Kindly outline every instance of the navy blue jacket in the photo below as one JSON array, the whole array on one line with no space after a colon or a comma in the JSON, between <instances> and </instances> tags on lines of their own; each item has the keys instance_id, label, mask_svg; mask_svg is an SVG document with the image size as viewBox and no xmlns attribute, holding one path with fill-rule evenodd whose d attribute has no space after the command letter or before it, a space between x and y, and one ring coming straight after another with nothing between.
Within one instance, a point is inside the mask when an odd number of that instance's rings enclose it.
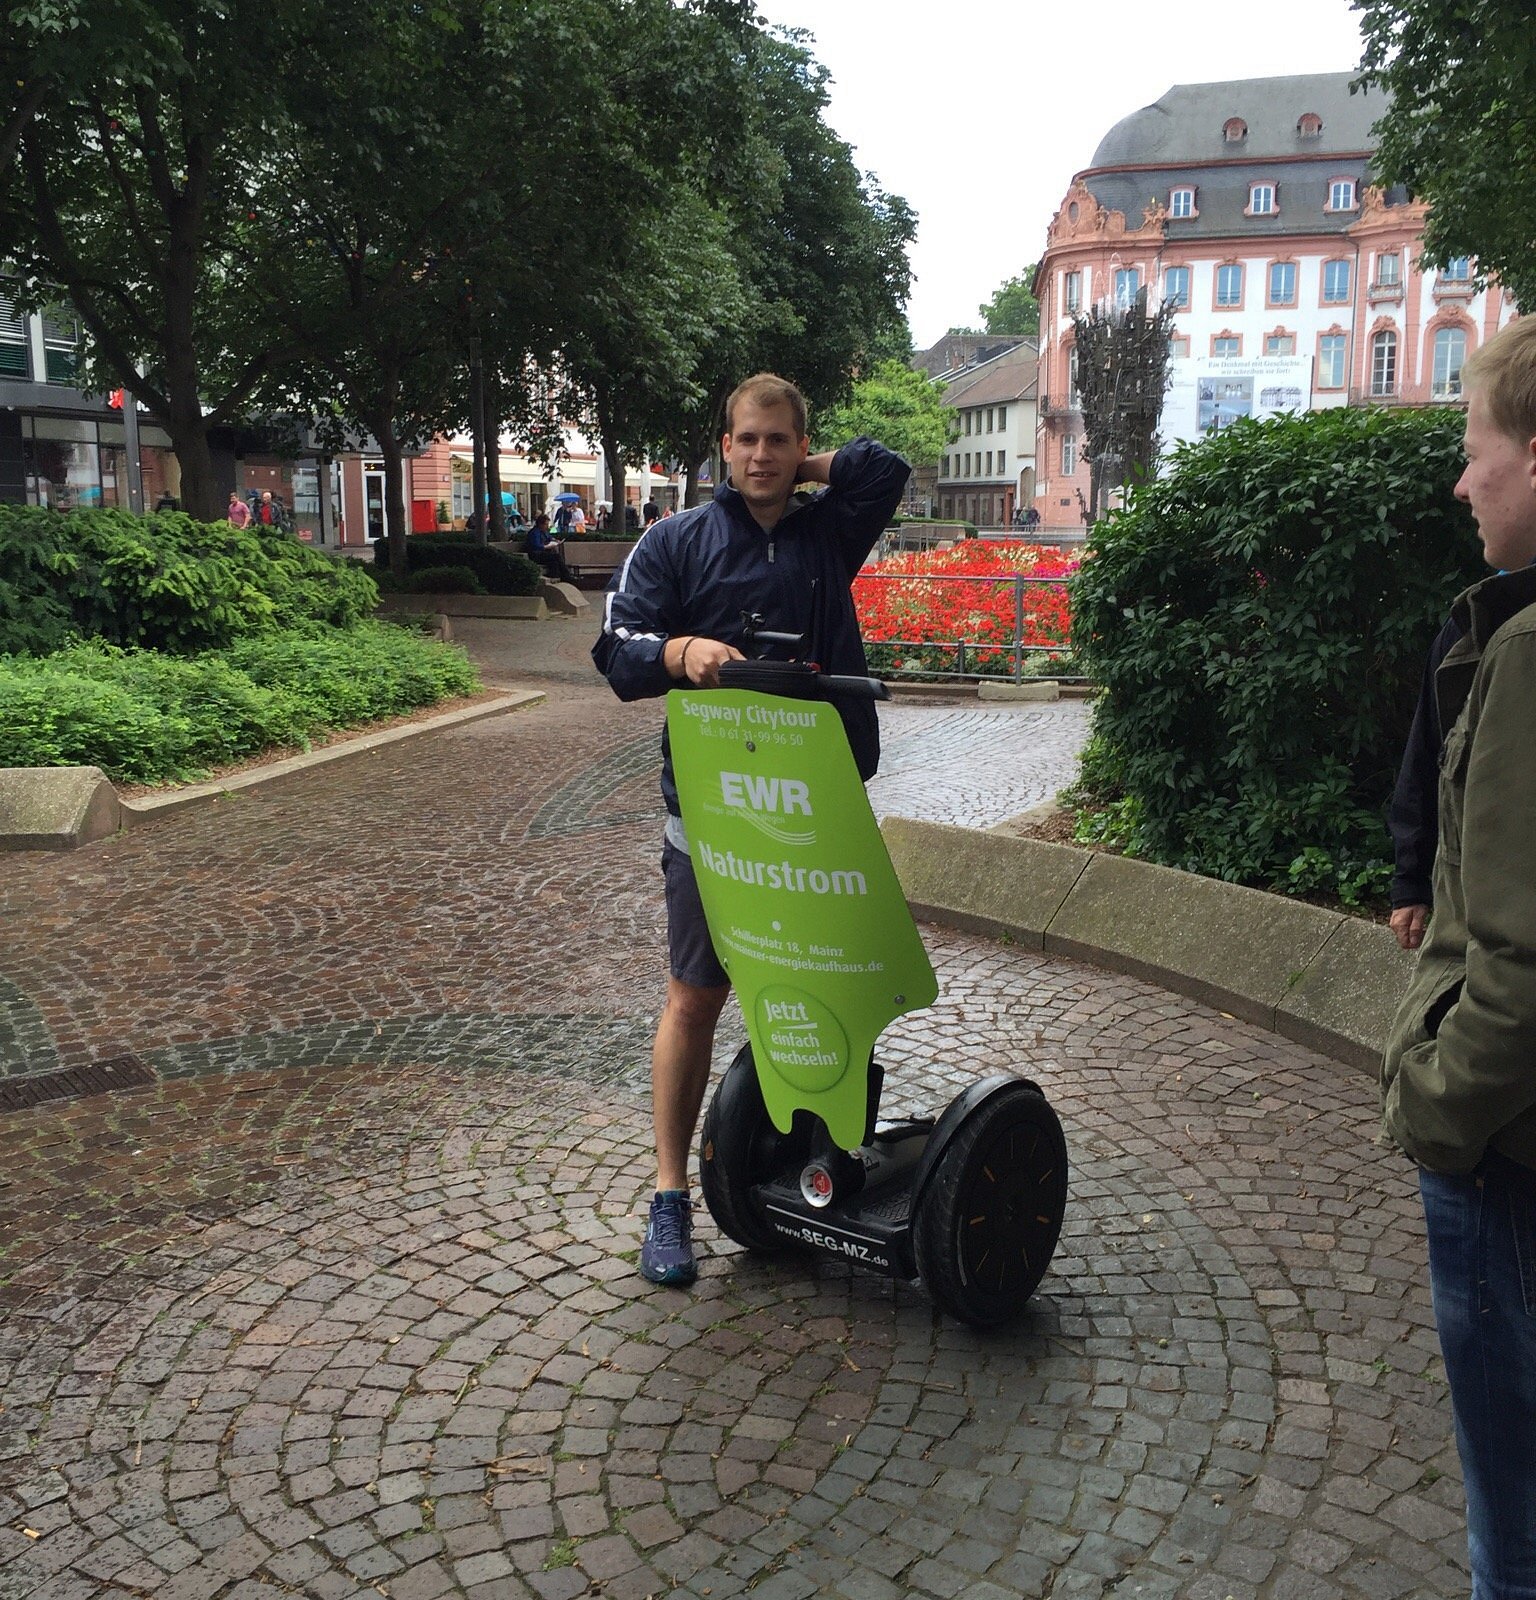
<instances>
[{"instance_id":1,"label":"navy blue jacket","mask_svg":"<svg viewBox=\"0 0 1536 1600\"><path fill-rule=\"evenodd\" d=\"M681 685L664 668L662 652L669 636L698 635L744 647L743 612L761 613L765 630L806 634L804 657L831 673L864 675L866 662L849 587L899 502L910 469L904 460L873 440L859 438L839 449L831 465L828 488L812 496L795 496L771 534L760 527L733 485L718 487L713 502L656 522L644 533L608 586L602 632L591 655L621 701L659 696ZM869 701L835 700L860 773L867 780L878 767L879 735L874 705ZM662 791L669 813L679 814L669 746L663 734ZM784 659L788 651L771 648L753 653Z\"/></svg>"},{"instance_id":2,"label":"navy blue jacket","mask_svg":"<svg viewBox=\"0 0 1536 1600\"><path fill-rule=\"evenodd\" d=\"M1392 907L1432 903L1432 877L1438 837L1438 780L1443 735L1435 694L1435 675L1448 650L1463 634L1454 618L1447 620L1431 646L1419 696L1388 813L1388 822L1394 845L1394 875L1389 896Z\"/></svg>"}]
</instances>

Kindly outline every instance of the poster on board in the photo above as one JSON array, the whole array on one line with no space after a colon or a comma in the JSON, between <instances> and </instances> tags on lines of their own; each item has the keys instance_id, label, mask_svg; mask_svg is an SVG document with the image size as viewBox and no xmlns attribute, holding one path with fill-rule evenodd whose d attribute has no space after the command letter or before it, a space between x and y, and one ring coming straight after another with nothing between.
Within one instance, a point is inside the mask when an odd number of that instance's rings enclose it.
<instances>
[{"instance_id":1,"label":"poster on board","mask_svg":"<svg viewBox=\"0 0 1536 1600\"><path fill-rule=\"evenodd\" d=\"M1312 358L1307 356L1185 358L1170 363L1170 385L1165 398L1159 429L1165 445L1201 438L1243 417L1260 417L1312 409Z\"/></svg>"}]
</instances>

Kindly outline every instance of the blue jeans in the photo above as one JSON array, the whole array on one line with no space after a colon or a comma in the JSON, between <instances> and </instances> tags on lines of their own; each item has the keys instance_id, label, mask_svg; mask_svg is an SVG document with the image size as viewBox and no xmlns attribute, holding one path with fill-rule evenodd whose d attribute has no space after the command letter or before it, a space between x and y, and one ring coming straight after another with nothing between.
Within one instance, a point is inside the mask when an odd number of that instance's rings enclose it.
<instances>
[{"instance_id":1,"label":"blue jeans","mask_svg":"<svg viewBox=\"0 0 1536 1600\"><path fill-rule=\"evenodd\" d=\"M1454 1409L1458 1448L1465 1483L1473 1600L1536 1600L1536 1173L1490 1151L1473 1174L1461 1178L1420 1170L1420 1184L1427 1222L1433 1303Z\"/></svg>"}]
</instances>

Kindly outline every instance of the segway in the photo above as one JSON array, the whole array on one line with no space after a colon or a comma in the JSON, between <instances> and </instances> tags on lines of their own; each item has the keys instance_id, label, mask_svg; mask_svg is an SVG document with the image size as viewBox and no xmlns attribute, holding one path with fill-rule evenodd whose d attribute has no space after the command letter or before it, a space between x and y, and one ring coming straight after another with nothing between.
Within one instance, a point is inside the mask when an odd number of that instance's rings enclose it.
<instances>
[{"instance_id":1,"label":"segway","mask_svg":"<svg viewBox=\"0 0 1536 1600\"><path fill-rule=\"evenodd\" d=\"M1036 1083L1012 1074L991 1075L964 1090L938 1117L883 1122L878 1116L883 1074L872 1053L879 1034L897 1016L932 1004L939 987L870 808L831 693L888 699L879 680L830 676L802 662L744 660L723 665L720 690L679 690L669 694L668 732L684 824L712 941L738 995L749 1039L727 1070L705 1114L700 1145L701 1188L720 1231L751 1251L804 1250L923 1286L941 1307L969 1326L996 1326L1020 1315L1047 1269L1060 1233L1067 1192L1067 1152L1059 1120ZM763 633L752 616L747 631L761 643L799 644L799 636Z\"/></svg>"}]
</instances>

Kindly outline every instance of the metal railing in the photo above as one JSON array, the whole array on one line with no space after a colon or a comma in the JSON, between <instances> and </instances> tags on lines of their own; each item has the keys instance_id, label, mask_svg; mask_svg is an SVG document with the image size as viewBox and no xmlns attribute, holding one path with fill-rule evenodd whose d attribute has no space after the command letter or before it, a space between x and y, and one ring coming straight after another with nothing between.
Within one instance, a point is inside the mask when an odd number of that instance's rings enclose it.
<instances>
[{"instance_id":1,"label":"metal railing","mask_svg":"<svg viewBox=\"0 0 1536 1600\"><path fill-rule=\"evenodd\" d=\"M911 639L894 636L881 638L865 633L865 646L884 646L946 653L954 663L950 666L923 665L914 667L896 666L873 669L877 676L923 678L997 678L998 674L977 670L966 663L987 656L1007 656L1013 683L1025 682L1024 668L1027 657L1057 653L1070 655L1070 639L1044 644L1025 643L1025 595L1031 587L1066 588L1070 580L1064 577L1033 577L1022 574L994 576L976 576L883 573L867 569L858 575L857 584L873 582L934 585L957 584L1013 588L1013 632L1011 638L1000 640L972 638L940 639ZM1053 678L1066 683L1083 683L1089 680L1071 674L1052 674Z\"/></svg>"}]
</instances>

